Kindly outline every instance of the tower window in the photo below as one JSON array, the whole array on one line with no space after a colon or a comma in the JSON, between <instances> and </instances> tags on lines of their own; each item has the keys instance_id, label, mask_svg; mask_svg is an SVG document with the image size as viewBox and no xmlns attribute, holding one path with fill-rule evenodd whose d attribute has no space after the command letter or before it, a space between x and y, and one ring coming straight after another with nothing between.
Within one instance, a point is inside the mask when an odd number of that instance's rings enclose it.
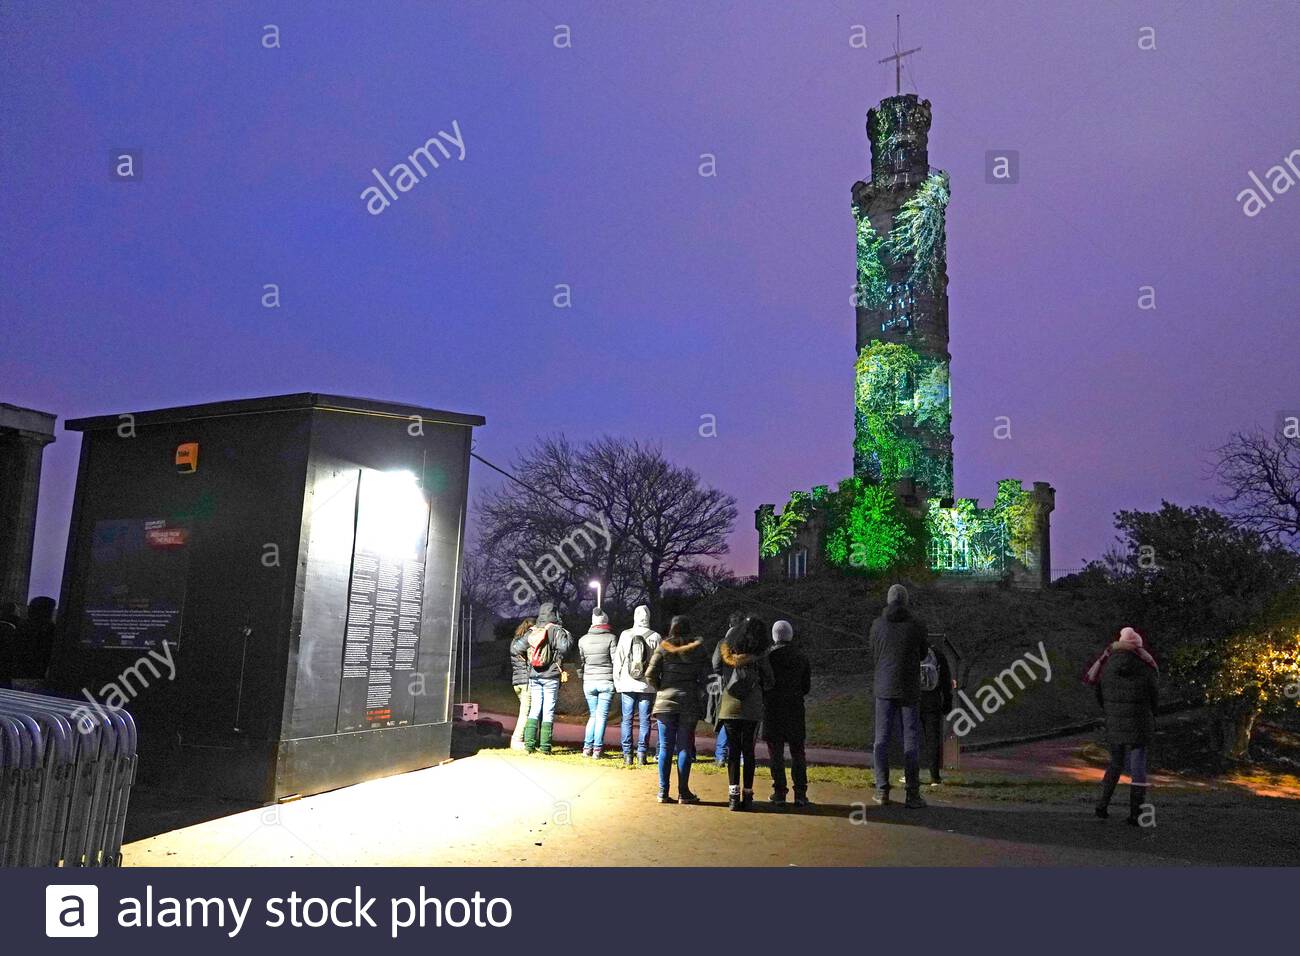
<instances>
[{"instance_id":1,"label":"tower window","mask_svg":"<svg viewBox=\"0 0 1300 956\"><path fill-rule=\"evenodd\" d=\"M909 282L889 283L886 289L886 314L881 324L881 331L912 329L912 317L915 306L915 300Z\"/></svg>"}]
</instances>

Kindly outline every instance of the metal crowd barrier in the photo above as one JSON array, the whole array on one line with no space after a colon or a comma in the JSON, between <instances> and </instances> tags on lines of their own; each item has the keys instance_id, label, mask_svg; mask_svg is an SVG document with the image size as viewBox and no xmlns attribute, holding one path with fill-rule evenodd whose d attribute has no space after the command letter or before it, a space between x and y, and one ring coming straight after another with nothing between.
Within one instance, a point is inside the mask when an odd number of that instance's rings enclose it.
<instances>
[{"instance_id":1,"label":"metal crowd barrier","mask_svg":"<svg viewBox=\"0 0 1300 956\"><path fill-rule=\"evenodd\" d=\"M129 713L88 707L86 703L0 688L0 866L47 866L92 867L119 865L130 788L135 778L137 759L137 733Z\"/></svg>"}]
</instances>

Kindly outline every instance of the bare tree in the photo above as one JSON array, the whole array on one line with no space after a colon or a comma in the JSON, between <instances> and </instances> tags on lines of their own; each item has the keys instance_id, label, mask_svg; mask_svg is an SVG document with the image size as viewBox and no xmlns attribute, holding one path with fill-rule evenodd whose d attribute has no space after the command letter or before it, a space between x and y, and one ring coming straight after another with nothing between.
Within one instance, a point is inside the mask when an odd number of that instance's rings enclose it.
<instances>
[{"instance_id":1,"label":"bare tree","mask_svg":"<svg viewBox=\"0 0 1300 956\"><path fill-rule=\"evenodd\" d=\"M699 559L726 553L726 538L736 518L735 499L715 489L701 487L697 474L668 462L658 448L606 436L578 446L561 435L541 439L514 460L513 471L519 482L510 481L484 497L479 507L481 547L493 576L502 590L526 595L528 589L521 587L521 573L547 598L574 612L588 595L586 582L595 576L605 585L605 605L626 610L636 601L647 599L655 610L666 585L701 571ZM559 562L546 559L545 554L557 555ZM530 567L545 566L529 576Z\"/></svg>"},{"instance_id":2,"label":"bare tree","mask_svg":"<svg viewBox=\"0 0 1300 956\"><path fill-rule=\"evenodd\" d=\"M1225 494L1216 497L1216 501L1231 513L1236 521L1275 541L1290 540L1294 543L1300 536L1300 439L1281 434L1271 435L1262 430L1235 433L1217 452L1216 474L1227 490Z\"/></svg>"},{"instance_id":3,"label":"bare tree","mask_svg":"<svg viewBox=\"0 0 1300 956\"><path fill-rule=\"evenodd\" d=\"M728 552L726 538L734 524L737 514L734 497L712 488L701 487L698 477L692 470L671 465L656 448L635 456L636 467L629 476L628 487L633 542L640 553L643 585L652 611L657 609L665 586L697 569L700 558L720 556Z\"/></svg>"}]
</instances>

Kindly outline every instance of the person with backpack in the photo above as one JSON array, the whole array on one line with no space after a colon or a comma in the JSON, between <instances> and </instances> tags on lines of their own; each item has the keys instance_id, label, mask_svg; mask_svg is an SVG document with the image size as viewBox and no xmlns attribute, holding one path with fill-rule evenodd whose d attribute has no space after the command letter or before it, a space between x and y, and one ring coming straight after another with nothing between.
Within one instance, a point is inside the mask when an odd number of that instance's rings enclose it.
<instances>
[{"instance_id":1,"label":"person with backpack","mask_svg":"<svg viewBox=\"0 0 1300 956\"><path fill-rule=\"evenodd\" d=\"M705 719L709 724L717 726L715 741L715 764L720 767L726 766L728 754L727 734L725 726L717 722L717 712L720 705L722 692L721 681L715 677L708 682L708 696ZM736 610L729 615L727 633L710 648L710 657L719 642L737 633L744 620L743 612Z\"/></svg>"},{"instance_id":2,"label":"person with backpack","mask_svg":"<svg viewBox=\"0 0 1300 956\"><path fill-rule=\"evenodd\" d=\"M530 754L540 749L542 754L552 753L553 724L564 659L571 651L573 642L570 634L562 625L552 603L544 603L540 608L534 625L511 644L515 653L527 655L529 669L529 711L524 733L524 750Z\"/></svg>"},{"instance_id":3,"label":"person with backpack","mask_svg":"<svg viewBox=\"0 0 1300 956\"><path fill-rule=\"evenodd\" d=\"M701 715L705 684L709 671L709 656L700 639L692 635L689 618L679 615L672 618L669 634L656 647L646 671L646 681L657 689L652 710L658 726L659 751L658 756L658 803L673 803L669 795L671 770L675 752L678 766L678 804L699 804L699 797L689 790L690 771L695 755L695 727Z\"/></svg>"},{"instance_id":4,"label":"person with backpack","mask_svg":"<svg viewBox=\"0 0 1300 956\"><path fill-rule=\"evenodd\" d=\"M644 681L645 673L653 653L660 641L660 635L650 628L650 612L648 606L640 605L635 609L633 627L622 632L616 645L614 661L614 687L620 694L621 716L621 744L625 767L645 766L651 726L650 716L655 694L653 688ZM634 716L640 721L635 756L633 749L633 730Z\"/></svg>"},{"instance_id":5,"label":"person with backpack","mask_svg":"<svg viewBox=\"0 0 1300 956\"><path fill-rule=\"evenodd\" d=\"M762 731L768 751L773 783L772 804L785 805L787 796L787 783L784 758L787 745L790 752L795 806L804 807L811 804L807 796L807 769L805 749L806 727L804 699L811 690L811 667L807 657L793 642L793 629L789 621L775 622L772 629L773 646L767 657L774 676L773 687L763 694L764 712Z\"/></svg>"},{"instance_id":6,"label":"person with backpack","mask_svg":"<svg viewBox=\"0 0 1300 956\"><path fill-rule=\"evenodd\" d=\"M530 668L526 654L515 652L513 639L510 648L511 680L512 686L519 702L516 724L510 742L511 749L524 749L524 729L530 711L528 687L530 675ZM514 636L515 641L526 634L537 621L534 617L526 617L516 628Z\"/></svg>"},{"instance_id":7,"label":"person with backpack","mask_svg":"<svg viewBox=\"0 0 1300 956\"><path fill-rule=\"evenodd\" d=\"M610 626L608 616L600 607L593 610L591 628L578 642L578 650L582 667L583 689L589 712L583 744L583 757L602 758L608 716L614 691L613 674L613 653L617 642Z\"/></svg>"},{"instance_id":8,"label":"person with backpack","mask_svg":"<svg viewBox=\"0 0 1300 956\"><path fill-rule=\"evenodd\" d=\"M953 682L950 668L946 654L932 646L922 660L920 678L920 719L922 731L922 750L929 769L931 787L938 786L942 783L941 774L946 723L946 715L953 711Z\"/></svg>"},{"instance_id":9,"label":"person with backpack","mask_svg":"<svg viewBox=\"0 0 1300 956\"><path fill-rule=\"evenodd\" d=\"M869 638L874 670L874 748L875 803L889 805L889 748L895 722L901 719L905 771L906 807L915 809L927 807L919 792L919 715L921 663L930 649L926 626L910 614L908 591L900 584L894 584L888 589L886 607L872 625Z\"/></svg>"},{"instance_id":10,"label":"person with backpack","mask_svg":"<svg viewBox=\"0 0 1300 956\"><path fill-rule=\"evenodd\" d=\"M712 658L713 671L721 678L722 692L717 715L718 723L726 729L728 740L728 808L734 811L751 809L753 804L753 783L756 767L755 744L758 724L764 716L764 693L774 685L774 676L768 657L769 636L764 622L751 616L744 622L739 633L727 637L717 645Z\"/></svg>"},{"instance_id":11,"label":"person with backpack","mask_svg":"<svg viewBox=\"0 0 1300 956\"><path fill-rule=\"evenodd\" d=\"M1125 627L1116 642L1111 645L1089 672L1090 677L1095 673L1094 685L1097 698L1104 711L1106 743L1110 751L1110 762L1103 779L1100 798L1094 812L1099 818L1108 819L1108 806L1126 765L1130 776L1129 811L1126 823L1139 826L1147 792L1147 750L1155 731L1155 713L1158 701L1158 668L1154 659L1145 649L1142 636L1131 627Z\"/></svg>"}]
</instances>

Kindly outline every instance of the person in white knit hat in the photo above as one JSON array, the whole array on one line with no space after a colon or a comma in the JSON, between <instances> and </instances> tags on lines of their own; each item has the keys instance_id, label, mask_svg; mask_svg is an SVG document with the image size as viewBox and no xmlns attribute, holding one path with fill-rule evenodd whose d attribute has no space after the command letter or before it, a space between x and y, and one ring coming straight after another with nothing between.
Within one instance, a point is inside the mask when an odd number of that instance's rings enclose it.
<instances>
[{"instance_id":1,"label":"person in white knit hat","mask_svg":"<svg viewBox=\"0 0 1300 956\"><path fill-rule=\"evenodd\" d=\"M795 806L809 806L807 787L805 698L811 688L811 670L808 658L793 642L794 635L792 625L781 619L772 626L773 647L767 656L774 676L774 685L764 695L763 737L768 750L773 783L772 803L782 805L786 803L787 785L784 759L787 745L790 753Z\"/></svg>"}]
</instances>

